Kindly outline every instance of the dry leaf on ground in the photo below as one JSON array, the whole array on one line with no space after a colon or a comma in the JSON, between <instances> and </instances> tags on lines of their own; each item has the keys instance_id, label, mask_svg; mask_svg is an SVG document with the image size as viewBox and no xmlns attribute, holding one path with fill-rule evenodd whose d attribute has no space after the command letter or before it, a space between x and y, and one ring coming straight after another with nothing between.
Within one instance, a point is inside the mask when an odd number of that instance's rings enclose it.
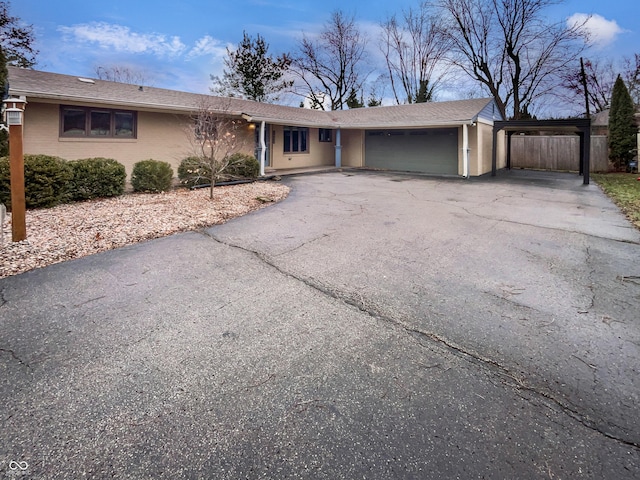
<instances>
[{"instance_id":1,"label":"dry leaf on ground","mask_svg":"<svg viewBox=\"0 0 640 480\"><path fill-rule=\"evenodd\" d=\"M0 247L0 278L5 277L48 265L182 231L193 230L221 223L284 199L290 190L287 186L272 182L253 182L255 183L218 187L214 188L214 200L209 200L209 189L179 190L157 194L129 194L118 197L62 205L48 209L29 210L26 215L27 239L21 242L11 242L11 216L8 212L3 226L4 240Z\"/></svg>"}]
</instances>

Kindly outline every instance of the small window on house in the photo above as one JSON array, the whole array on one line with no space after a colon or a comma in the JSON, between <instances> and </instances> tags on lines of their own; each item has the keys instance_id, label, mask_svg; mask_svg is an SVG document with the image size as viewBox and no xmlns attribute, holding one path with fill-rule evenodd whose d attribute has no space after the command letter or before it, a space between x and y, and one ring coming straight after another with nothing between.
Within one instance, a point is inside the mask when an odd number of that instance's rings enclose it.
<instances>
[{"instance_id":1,"label":"small window on house","mask_svg":"<svg viewBox=\"0 0 640 480\"><path fill-rule=\"evenodd\" d=\"M332 142L332 130L330 129L326 129L320 128L319 131L319 142Z\"/></svg>"},{"instance_id":2,"label":"small window on house","mask_svg":"<svg viewBox=\"0 0 640 480\"><path fill-rule=\"evenodd\" d=\"M62 114L62 134L65 136L82 136L86 134L86 113L84 109L64 108Z\"/></svg>"},{"instance_id":3,"label":"small window on house","mask_svg":"<svg viewBox=\"0 0 640 480\"><path fill-rule=\"evenodd\" d=\"M108 111L90 111L90 136L109 136L111 129L111 113Z\"/></svg>"},{"instance_id":4,"label":"small window on house","mask_svg":"<svg viewBox=\"0 0 640 480\"><path fill-rule=\"evenodd\" d=\"M135 138L136 134L136 116L135 112L118 110L65 106L62 105L60 119L60 137L91 137L114 138Z\"/></svg>"},{"instance_id":5,"label":"small window on house","mask_svg":"<svg viewBox=\"0 0 640 480\"><path fill-rule=\"evenodd\" d=\"M300 127L283 127L284 153L304 153L308 152L308 128Z\"/></svg>"},{"instance_id":6,"label":"small window on house","mask_svg":"<svg viewBox=\"0 0 640 480\"><path fill-rule=\"evenodd\" d=\"M114 112L115 126L114 133L116 137L132 138L134 134L135 117L133 112Z\"/></svg>"}]
</instances>

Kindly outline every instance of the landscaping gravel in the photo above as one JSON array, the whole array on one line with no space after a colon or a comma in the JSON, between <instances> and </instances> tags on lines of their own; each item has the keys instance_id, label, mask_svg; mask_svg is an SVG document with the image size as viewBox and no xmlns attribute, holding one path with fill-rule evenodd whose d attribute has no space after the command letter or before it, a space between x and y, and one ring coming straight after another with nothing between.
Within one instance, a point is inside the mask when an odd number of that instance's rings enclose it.
<instances>
[{"instance_id":1,"label":"landscaping gravel","mask_svg":"<svg viewBox=\"0 0 640 480\"><path fill-rule=\"evenodd\" d=\"M215 187L213 200L209 199L209 189L188 190L182 189L156 194L128 194L118 197L62 205L47 209L28 210L26 214L27 239L20 242L11 242L11 214L7 213L3 228L3 239L0 248L0 278L6 277L56 263L183 231L194 230L224 222L284 199L290 190L287 186L271 181L227 186Z\"/></svg>"}]
</instances>

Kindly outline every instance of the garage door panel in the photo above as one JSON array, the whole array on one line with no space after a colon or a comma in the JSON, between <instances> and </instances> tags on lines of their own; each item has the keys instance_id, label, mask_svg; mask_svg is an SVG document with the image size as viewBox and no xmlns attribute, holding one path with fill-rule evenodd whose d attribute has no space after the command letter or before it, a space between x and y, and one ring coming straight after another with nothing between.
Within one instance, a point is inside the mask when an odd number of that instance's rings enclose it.
<instances>
[{"instance_id":1,"label":"garage door panel","mask_svg":"<svg viewBox=\"0 0 640 480\"><path fill-rule=\"evenodd\" d=\"M438 174L458 175L458 138L457 129L426 129L424 130L406 130L370 131L366 132L365 151L365 164L370 167Z\"/></svg>"}]
</instances>

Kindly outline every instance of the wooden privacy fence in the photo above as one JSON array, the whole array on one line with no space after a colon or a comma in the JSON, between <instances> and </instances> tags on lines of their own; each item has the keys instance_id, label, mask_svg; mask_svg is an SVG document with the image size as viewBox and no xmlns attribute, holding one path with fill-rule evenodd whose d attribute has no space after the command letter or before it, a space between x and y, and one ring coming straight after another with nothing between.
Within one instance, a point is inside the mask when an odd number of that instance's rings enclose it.
<instances>
[{"instance_id":1,"label":"wooden privacy fence","mask_svg":"<svg viewBox=\"0 0 640 480\"><path fill-rule=\"evenodd\" d=\"M511 142L511 168L525 168L567 171L579 171L579 137L575 135L541 136L513 135ZM590 163L590 172L607 172L610 168L608 156L607 136L591 136Z\"/></svg>"}]
</instances>

